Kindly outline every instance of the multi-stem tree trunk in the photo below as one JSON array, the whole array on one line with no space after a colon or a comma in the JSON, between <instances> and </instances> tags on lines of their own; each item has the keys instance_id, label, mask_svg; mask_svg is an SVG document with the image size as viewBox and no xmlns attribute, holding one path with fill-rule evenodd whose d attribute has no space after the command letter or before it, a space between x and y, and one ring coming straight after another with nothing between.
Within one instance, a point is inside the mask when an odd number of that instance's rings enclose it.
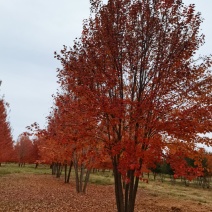
<instances>
[{"instance_id":1,"label":"multi-stem tree trunk","mask_svg":"<svg viewBox=\"0 0 212 212\"><path fill-rule=\"evenodd\" d=\"M90 169L86 169L84 165L83 164L79 166L77 163L74 163L75 174L76 188L77 193L86 193L87 184L88 184L90 174L91 170Z\"/></svg>"},{"instance_id":2,"label":"multi-stem tree trunk","mask_svg":"<svg viewBox=\"0 0 212 212\"><path fill-rule=\"evenodd\" d=\"M56 162L52 162L51 167L52 171L52 175L56 175L57 178L59 178L61 174L62 170L62 166L61 163L57 162L56 164Z\"/></svg>"},{"instance_id":3,"label":"multi-stem tree trunk","mask_svg":"<svg viewBox=\"0 0 212 212\"><path fill-rule=\"evenodd\" d=\"M121 174L118 170L118 166L119 156L116 156L112 158L113 163L113 167L115 186L115 192L117 208L118 212L133 212L134 210L136 197L139 180L139 179L140 178L135 176L135 171L133 170L129 170L127 173L127 177L129 180L130 181L126 183L123 183L123 179ZM123 184L124 184L124 188L123 189Z\"/></svg>"},{"instance_id":4,"label":"multi-stem tree trunk","mask_svg":"<svg viewBox=\"0 0 212 212\"><path fill-rule=\"evenodd\" d=\"M56 166L56 177L59 178L60 178L62 171L62 167L61 163L57 163Z\"/></svg>"},{"instance_id":5,"label":"multi-stem tree trunk","mask_svg":"<svg viewBox=\"0 0 212 212\"><path fill-rule=\"evenodd\" d=\"M67 183L67 162L65 162L64 167L64 171L65 183Z\"/></svg>"},{"instance_id":6,"label":"multi-stem tree trunk","mask_svg":"<svg viewBox=\"0 0 212 212\"><path fill-rule=\"evenodd\" d=\"M72 164L73 163L74 168L75 172L75 176L76 188L77 193L85 193L86 191L87 185L88 183L91 170L92 169L86 169L85 165L83 163L79 165L78 163L78 159L76 154L74 154L73 160Z\"/></svg>"},{"instance_id":7,"label":"multi-stem tree trunk","mask_svg":"<svg viewBox=\"0 0 212 212\"><path fill-rule=\"evenodd\" d=\"M66 179L66 183L69 183L70 179L71 171L73 165L73 161L71 161L70 164L67 177Z\"/></svg>"},{"instance_id":8,"label":"multi-stem tree trunk","mask_svg":"<svg viewBox=\"0 0 212 212\"><path fill-rule=\"evenodd\" d=\"M35 165L35 169L38 167L39 163L36 163Z\"/></svg>"}]
</instances>

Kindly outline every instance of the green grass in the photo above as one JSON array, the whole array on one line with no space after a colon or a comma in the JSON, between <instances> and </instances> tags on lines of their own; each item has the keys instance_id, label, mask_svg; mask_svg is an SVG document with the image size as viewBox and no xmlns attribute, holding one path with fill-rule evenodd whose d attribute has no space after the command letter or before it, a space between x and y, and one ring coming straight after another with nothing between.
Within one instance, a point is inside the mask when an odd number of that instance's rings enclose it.
<instances>
[{"instance_id":1,"label":"green grass","mask_svg":"<svg viewBox=\"0 0 212 212\"><path fill-rule=\"evenodd\" d=\"M194 186L191 182L190 186L185 186L183 182L182 183L180 179L175 181L174 185L168 176L164 177L164 182L161 182L159 177L154 181L152 176L150 174L150 179L148 184L144 182L139 182L139 189L147 190L149 194L156 197L159 196L166 198L170 197L181 200L189 200L194 201L198 203L205 204L212 204L212 194L211 196L212 189L204 189L200 187ZM90 177L90 182L95 184L106 185L112 185L114 184L114 180L112 174L112 172L95 172L97 173L92 173ZM148 176L144 176L145 179Z\"/></svg>"},{"instance_id":2,"label":"green grass","mask_svg":"<svg viewBox=\"0 0 212 212\"><path fill-rule=\"evenodd\" d=\"M212 189L204 189L200 187L188 186L186 186L182 183L178 182L174 184L169 183L168 181L162 182L158 180L154 181L150 180L148 184L140 182L139 185L140 189L144 189L148 191L151 195L176 198L180 200L191 200L196 202L203 203L212 204L212 194L211 196Z\"/></svg>"},{"instance_id":3,"label":"green grass","mask_svg":"<svg viewBox=\"0 0 212 212\"><path fill-rule=\"evenodd\" d=\"M90 178L89 182L92 183L102 185L112 185L114 184L114 180L112 175L112 171L108 172L110 171L105 171L107 172L102 173L104 172L98 172L92 173L90 174Z\"/></svg>"},{"instance_id":4,"label":"green grass","mask_svg":"<svg viewBox=\"0 0 212 212\"><path fill-rule=\"evenodd\" d=\"M35 169L35 165L33 164L26 164L25 166L19 167L18 164L10 163L3 163L0 168L0 177L1 177L8 174L15 174L20 173L27 174L25 173L36 174L51 174L51 171L48 165L39 165L38 168Z\"/></svg>"}]
</instances>

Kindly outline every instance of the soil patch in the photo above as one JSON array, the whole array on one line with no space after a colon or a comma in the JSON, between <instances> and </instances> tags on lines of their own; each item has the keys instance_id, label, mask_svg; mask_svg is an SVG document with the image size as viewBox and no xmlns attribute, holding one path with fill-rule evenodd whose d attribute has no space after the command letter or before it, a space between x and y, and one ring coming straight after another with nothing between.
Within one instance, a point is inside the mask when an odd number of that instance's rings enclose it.
<instances>
[{"instance_id":1,"label":"soil patch","mask_svg":"<svg viewBox=\"0 0 212 212\"><path fill-rule=\"evenodd\" d=\"M116 208L114 194L114 190L113 186L108 186L89 184L88 187L87 194L77 194L75 190L75 185L73 180L70 184L64 184L62 179L57 179L50 175L14 174L12 175L6 175L0 178L0 211L3 212L19 211L28 212L36 211L42 212L49 211L54 212L58 211L81 212L115 212ZM207 212L212 211L212 207L206 204L188 200L183 201L172 197L166 197L151 193L145 189L139 188L137 199L135 212Z\"/></svg>"}]
</instances>

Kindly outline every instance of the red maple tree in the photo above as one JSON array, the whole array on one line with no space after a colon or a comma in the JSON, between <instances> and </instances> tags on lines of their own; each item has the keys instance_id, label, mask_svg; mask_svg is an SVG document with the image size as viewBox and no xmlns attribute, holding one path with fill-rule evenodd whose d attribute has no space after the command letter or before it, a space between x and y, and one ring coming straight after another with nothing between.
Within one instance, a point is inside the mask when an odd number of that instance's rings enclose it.
<instances>
[{"instance_id":1,"label":"red maple tree","mask_svg":"<svg viewBox=\"0 0 212 212\"><path fill-rule=\"evenodd\" d=\"M69 121L78 125L77 138L82 139L90 125L90 121L86 122L85 120L95 120L95 129L89 136L89 140L92 136L94 141L100 143L112 162L115 184L115 189L117 208L119 212L130 212L134 211L135 202L139 179L142 174L144 167L150 167L161 158L162 153L173 144L181 145L184 150L194 148L196 143L203 143L211 146L211 139L199 136L200 133L212 132L211 122L212 114L211 98L212 82L210 67L211 67L211 57L198 58L198 63L195 57L197 51L204 42L204 36L199 34L199 30L202 20L199 13L195 13L194 5L185 6L181 0L142 1L138 0L109 0L106 5L100 0L91 0L91 16L84 24L81 38L75 41L73 48L67 49L66 45L59 55L55 55L61 62L63 68L58 71L59 82L64 93L73 97L78 106L72 108L72 114L77 118ZM179 160L179 171L185 170L185 166L180 166L183 160ZM174 155L178 154L179 159L182 151L176 151ZM123 191L123 181L127 183Z\"/></svg>"},{"instance_id":2,"label":"red maple tree","mask_svg":"<svg viewBox=\"0 0 212 212\"><path fill-rule=\"evenodd\" d=\"M15 161L20 165L18 166L23 166L27 163L36 163L39 157L36 142L34 143L32 139L25 133L24 133L19 136L17 141L14 147L14 157Z\"/></svg>"},{"instance_id":3,"label":"red maple tree","mask_svg":"<svg viewBox=\"0 0 212 212\"><path fill-rule=\"evenodd\" d=\"M10 106L6 103L5 103L4 99L0 99L0 167L2 162L7 162L12 160L13 147L13 143L11 131L10 125L7 118L7 107Z\"/></svg>"}]
</instances>

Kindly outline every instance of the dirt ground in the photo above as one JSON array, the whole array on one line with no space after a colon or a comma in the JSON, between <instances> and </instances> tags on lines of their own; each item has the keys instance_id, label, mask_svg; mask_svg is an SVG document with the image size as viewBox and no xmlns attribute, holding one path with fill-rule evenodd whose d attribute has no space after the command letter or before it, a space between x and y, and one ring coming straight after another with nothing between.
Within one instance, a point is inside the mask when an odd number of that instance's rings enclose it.
<instances>
[{"instance_id":1,"label":"dirt ground","mask_svg":"<svg viewBox=\"0 0 212 212\"><path fill-rule=\"evenodd\" d=\"M0 212L7 212L17 211L26 212L41 212L48 211L52 212L56 211L83 212L115 212L116 210L113 186L106 186L90 184L88 186L87 194L84 195L75 193L74 181L69 184L64 184L62 179L57 179L51 175L13 174L15 175L7 175L0 178ZM171 197L165 198L161 196L149 193L148 190L144 190L140 188L138 192L135 212L208 212L212 211L212 206L206 204L193 201L184 201Z\"/></svg>"}]
</instances>

